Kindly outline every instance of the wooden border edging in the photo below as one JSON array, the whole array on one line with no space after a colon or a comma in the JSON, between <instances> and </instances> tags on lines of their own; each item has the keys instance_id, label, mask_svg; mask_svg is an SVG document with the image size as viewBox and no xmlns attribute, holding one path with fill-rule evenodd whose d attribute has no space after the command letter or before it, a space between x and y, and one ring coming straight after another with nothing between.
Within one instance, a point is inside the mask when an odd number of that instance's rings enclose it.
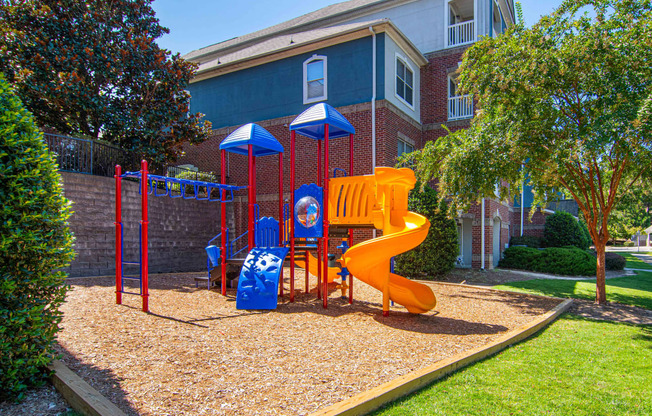
<instances>
[{"instance_id":1,"label":"wooden border edging","mask_svg":"<svg viewBox=\"0 0 652 416\"><path fill-rule=\"evenodd\" d=\"M49 369L55 372L50 379L54 386L62 395L71 407L77 411L87 416L126 416L125 413L103 396L86 382L73 372L61 361L55 360L49 365Z\"/></svg>"},{"instance_id":2,"label":"wooden border edging","mask_svg":"<svg viewBox=\"0 0 652 416\"><path fill-rule=\"evenodd\" d=\"M313 413L309 416L341 416L364 415L390 402L424 387L434 381L459 369L496 353L514 344L527 338L549 324L569 308L572 303L572 299L567 299L545 314L533 321L509 332L487 345L478 347L437 362L427 367L402 376L350 398Z\"/></svg>"}]
</instances>

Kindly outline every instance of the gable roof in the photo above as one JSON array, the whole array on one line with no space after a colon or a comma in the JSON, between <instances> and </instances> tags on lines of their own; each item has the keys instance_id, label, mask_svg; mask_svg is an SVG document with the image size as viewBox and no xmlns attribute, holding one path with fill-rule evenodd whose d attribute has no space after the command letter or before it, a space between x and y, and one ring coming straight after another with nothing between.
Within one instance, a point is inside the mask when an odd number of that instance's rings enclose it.
<instances>
[{"instance_id":1,"label":"gable roof","mask_svg":"<svg viewBox=\"0 0 652 416\"><path fill-rule=\"evenodd\" d=\"M359 38L371 36L370 27L374 28L375 33L386 32L405 52L410 58L420 66L427 64L427 60L423 55L399 29L388 19L379 19L368 21L345 24L278 36L267 39L213 58L200 64L191 82L192 83L216 76L288 57Z\"/></svg>"},{"instance_id":2,"label":"gable roof","mask_svg":"<svg viewBox=\"0 0 652 416\"><path fill-rule=\"evenodd\" d=\"M285 22L244 35L192 51L182 57L185 59L201 63L212 59L214 54L226 54L236 49L243 48L253 43L260 42L270 37L313 29L335 24L344 20L358 17L400 4L416 0L351 0L334 4L292 19Z\"/></svg>"}]
</instances>

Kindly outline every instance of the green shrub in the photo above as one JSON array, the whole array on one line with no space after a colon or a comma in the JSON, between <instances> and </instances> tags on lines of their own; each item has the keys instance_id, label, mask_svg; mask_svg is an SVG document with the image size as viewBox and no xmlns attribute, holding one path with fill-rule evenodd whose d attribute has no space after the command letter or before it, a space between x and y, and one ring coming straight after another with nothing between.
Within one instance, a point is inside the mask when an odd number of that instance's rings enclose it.
<instances>
[{"instance_id":1,"label":"green shrub","mask_svg":"<svg viewBox=\"0 0 652 416\"><path fill-rule=\"evenodd\" d=\"M631 247L635 246L635 243L634 242L630 240L626 240L623 244L623 246L627 247Z\"/></svg>"},{"instance_id":2,"label":"green shrub","mask_svg":"<svg viewBox=\"0 0 652 416\"><path fill-rule=\"evenodd\" d=\"M515 236L510 238L510 246L525 246L535 248L540 248L542 243L542 238L533 236Z\"/></svg>"},{"instance_id":3,"label":"green shrub","mask_svg":"<svg viewBox=\"0 0 652 416\"><path fill-rule=\"evenodd\" d=\"M626 258L616 253L608 252L605 255L605 266L606 270L623 270L626 265Z\"/></svg>"},{"instance_id":4,"label":"green shrub","mask_svg":"<svg viewBox=\"0 0 652 416\"><path fill-rule=\"evenodd\" d=\"M540 256L541 250L534 248L513 246L506 249L503 253L503 257L499 262L498 267L513 269L532 270L534 261Z\"/></svg>"},{"instance_id":5,"label":"green shrub","mask_svg":"<svg viewBox=\"0 0 652 416\"><path fill-rule=\"evenodd\" d=\"M53 345L61 316L58 310L66 295L65 273L57 270L68 265L73 257L72 243L73 239L66 222L70 214L67 201L62 195L61 178L30 113L26 111L6 81L0 75L0 179L0 274L0 399L21 399L27 387L40 385L48 377L46 367L54 357Z\"/></svg>"},{"instance_id":6,"label":"green shrub","mask_svg":"<svg viewBox=\"0 0 652 416\"><path fill-rule=\"evenodd\" d=\"M585 235L578 222L571 214L562 211L558 211L546 218L544 229L543 243L545 247L557 247L574 246L585 251L588 247Z\"/></svg>"},{"instance_id":7,"label":"green shrub","mask_svg":"<svg viewBox=\"0 0 652 416\"><path fill-rule=\"evenodd\" d=\"M565 275L580 275L584 276L595 275L596 269L596 258L587 252L574 247L537 249L528 247L511 246L505 250L498 266L502 268L517 269L546 273Z\"/></svg>"},{"instance_id":8,"label":"green shrub","mask_svg":"<svg viewBox=\"0 0 652 416\"><path fill-rule=\"evenodd\" d=\"M436 190L426 185L423 192L418 191L420 186L418 183L409 194L408 209L425 216L431 224L428 234L424 242L413 250L396 256L395 267L395 272L404 276L426 278L445 274L453 268L459 252L457 236L457 230L455 221L447 216L448 207L444 202L438 203Z\"/></svg>"},{"instance_id":9,"label":"green shrub","mask_svg":"<svg viewBox=\"0 0 652 416\"><path fill-rule=\"evenodd\" d=\"M537 272L576 276L594 276L596 273L596 267L597 263L596 258L586 251L572 247L561 248L555 247L543 249L540 255L532 264L532 270Z\"/></svg>"}]
</instances>

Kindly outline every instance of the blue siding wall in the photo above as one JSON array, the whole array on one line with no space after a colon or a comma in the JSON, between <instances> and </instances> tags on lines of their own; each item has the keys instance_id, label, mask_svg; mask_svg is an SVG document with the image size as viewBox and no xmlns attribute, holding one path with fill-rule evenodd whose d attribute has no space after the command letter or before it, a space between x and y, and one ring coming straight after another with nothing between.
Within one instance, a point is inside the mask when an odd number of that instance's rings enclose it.
<instances>
[{"instance_id":1,"label":"blue siding wall","mask_svg":"<svg viewBox=\"0 0 652 416\"><path fill-rule=\"evenodd\" d=\"M370 101L372 93L372 38L367 37L313 51L281 60L242 70L190 84L189 89L192 96L191 103L191 112L199 112L205 114L207 119L212 122L214 128L237 125L301 113L310 105L303 105L303 62L313 55L327 55L328 75L328 98L326 102L335 107L350 105ZM384 34L378 34L377 39L377 99L384 99Z\"/></svg>"}]
</instances>

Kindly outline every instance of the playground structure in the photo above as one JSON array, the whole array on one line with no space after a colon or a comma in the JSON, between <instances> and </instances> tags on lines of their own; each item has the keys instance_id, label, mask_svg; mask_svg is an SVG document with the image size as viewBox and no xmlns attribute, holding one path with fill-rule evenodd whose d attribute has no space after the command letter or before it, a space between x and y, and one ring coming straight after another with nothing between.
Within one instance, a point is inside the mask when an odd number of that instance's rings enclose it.
<instances>
[{"instance_id":1,"label":"playground structure","mask_svg":"<svg viewBox=\"0 0 652 416\"><path fill-rule=\"evenodd\" d=\"M311 107L298 116L290 125L291 196L289 204L283 204L283 146L264 128L251 123L240 127L220 143L222 178L224 183L226 151L248 156L248 185L244 187L149 175L144 160L141 171L121 174L119 165L116 170L116 300L119 304L124 290L123 279L130 278L140 281L141 293L132 293L143 296L143 310L147 312L147 195L205 199L221 203L221 232L211 240L206 248L208 272L206 280L209 289L219 281L222 295L226 295L227 269L228 264L241 264L236 301L237 309L276 309L279 294L283 296L283 267L289 254L290 280L290 302L294 302L295 266L304 267L307 293L309 289L309 272L317 276L316 295L322 299L324 309L328 304L328 284L341 279L340 287L343 297L347 289L349 302L353 302L353 276L383 292L383 315L388 316L390 300L405 306L411 313L424 313L436 306L436 298L428 286L404 278L390 272L391 257L418 246L425 239L430 225L425 217L407 210L408 193L417 181L411 169L401 168L377 167L372 175L350 176L342 169L336 169L330 177L329 154L330 140L349 137L349 174L353 172L353 145L355 130L346 118L329 105L322 103ZM120 180L124 177L139 178L142 210L140 262L124 262L122 254L122 228L120 214ZM260 217L260 209L256 202L256 158L279 154L279 220L269 217ZM315 140L317 144L317 182L296 187L296 134ZM226 224L226 203L233 202L233 192L245 188L248 192L248 214L247 231L232 239ZM373 228L383 230L383 236L352 245L353 228ZM329 252L330 238L341 238L341 256L335 262ZM247 236L247 256L243 259L237 255L245 249L235 250L235 242ZM140 276L124 276L122 265L139 265ZM172 186L179 186L181 195L172 195ZM217 268L220 272L219 278L210 272ZM199 197L203 188L207 196ZM194 190L186 196L187 187ZM219 192L219 199L210 196ZM209 244L218 240L220 246ZM344 176L335 176L340 170Z\"/></svg>"}]
</instances>

